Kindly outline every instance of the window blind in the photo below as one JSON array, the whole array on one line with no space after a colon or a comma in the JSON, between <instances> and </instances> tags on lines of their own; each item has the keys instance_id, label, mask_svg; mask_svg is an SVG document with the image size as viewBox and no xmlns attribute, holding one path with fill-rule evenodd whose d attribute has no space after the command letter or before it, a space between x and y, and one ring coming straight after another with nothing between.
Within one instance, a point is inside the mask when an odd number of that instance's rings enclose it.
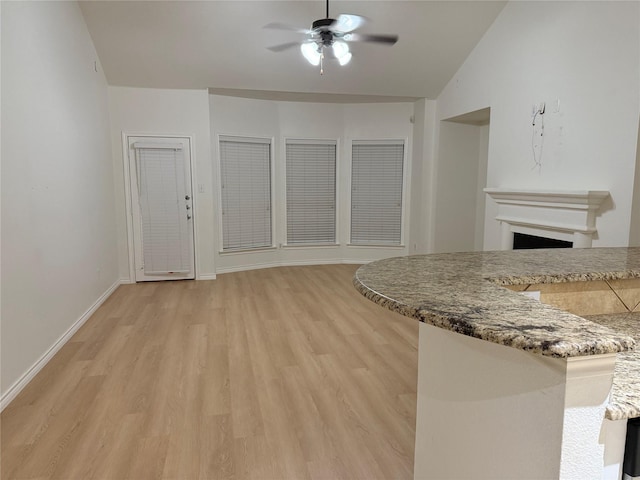
<instances>
[{"instance_id":1,"label":"window blind","mask_svg":"<svg viewBox=\"0 0 640 480\"><path fill-rule=\"evenodd\" d=\"M163 146L156 147L135 145L137 156L137 175L142 228L142 245L144 264L144 271L146 275L173 273L187 273L191 271L191 238L189 230L190 226L184 209L185 181L184 151Z\"/></svg>"},{"instance_id":2,"label":"window blind","mask_svg":"<svg viewBox=\"0 0 640 480\"><path fill-rule=\"evenodd\" d=\"M309 142L288 140L286 144L286 197L287 219L287 244L292 245L336 243L336 142Z\"/></svg>"},{"instance_id":3,"label":"window blind","mask_svg":"<svg viewBox=\"0 0 640 480\"><path fill-rule=\"evenodd\" d=\"M231 137L220 137L220 154L221 174L223 250L246 249L270 247L272 243L271 184L271 167L270 140L266 139Z\"/></svg>"},{"instance_id":4,"label":"window blind","mask_svg":"<svg viewBox=\"0 0 640 480\"><path fill-rule=\"evenodd\" d=\"M404 141L393 142L353 142L352 147L351 210L351 243L358 245L401 245L404 149Z\"/></svg>"}]
</instances>

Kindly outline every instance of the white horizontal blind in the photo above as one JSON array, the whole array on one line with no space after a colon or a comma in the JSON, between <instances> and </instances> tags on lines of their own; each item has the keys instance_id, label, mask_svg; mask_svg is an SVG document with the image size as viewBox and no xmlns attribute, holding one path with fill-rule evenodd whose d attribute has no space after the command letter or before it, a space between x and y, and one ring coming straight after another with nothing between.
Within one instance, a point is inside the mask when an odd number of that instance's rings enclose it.
<instances>
[{"instance_id":1,"label":"white horizontal blind","mask_svg":"<svg viewBox=\"0 0 640 480\"><path fill-rule=\"evenodd\" d=\"M266 139L231 137L220 137L220 159L221 165L223 250L246 249L270 247L272 243L271 206L271 168L270 141Z\"/></svg>"},{"instance_id":2,"label":"white horizontal blind","mask_svg":"<svg viewBox=\"0 0 640 480\"><path fill-rule=\"evenodd\" d=\"M192 267L190 226L184 204L184 197L186 193L184 155L183 150L164 147L141 146L136 144L138 184L142 229L142 245L145 275L153 275L171 273L189 273Z\"/></svg>"},{"instance_id":3,"label":"white horizontal blind","mask_svg":"<svg viewBox=\"0 0 640 480\"><path fill-rule=\"evenodd\" d=\"M404 151L404 142L399 141L391 142L354 142L352 146L351 222L351 243L359 245L400 245L401 241Z\"/></svg>"},{"instance_id":4,"label":"white horizontal blind","mask_svg":"<svg viewBox=\"0 0 640 480\"><path fill-rule=\"evenodd\" d=\"M321 142L287 141L286 148L286 190L287 220L287 245L336 243L336 142Z\"/></svg>"}]
</instances>

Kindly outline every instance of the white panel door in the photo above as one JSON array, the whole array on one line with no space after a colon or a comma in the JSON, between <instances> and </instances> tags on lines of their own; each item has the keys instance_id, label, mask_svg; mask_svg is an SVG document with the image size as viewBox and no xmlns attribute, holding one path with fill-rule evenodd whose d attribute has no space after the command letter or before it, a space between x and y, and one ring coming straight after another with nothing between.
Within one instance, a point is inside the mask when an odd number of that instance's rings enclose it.
<instances>
[{"instance_id":1,"label":"white panel door","mask_svg":"<svg viewBox=\"0 0 640 480\"><path fill-rule=\"evenodd\" d=\"M131 196L136 282L195 278L194 261L193 206L191 185L190 150L189 138L165 137L128 137L129 165L131 184Z\"/></svg>"}]
</instances>

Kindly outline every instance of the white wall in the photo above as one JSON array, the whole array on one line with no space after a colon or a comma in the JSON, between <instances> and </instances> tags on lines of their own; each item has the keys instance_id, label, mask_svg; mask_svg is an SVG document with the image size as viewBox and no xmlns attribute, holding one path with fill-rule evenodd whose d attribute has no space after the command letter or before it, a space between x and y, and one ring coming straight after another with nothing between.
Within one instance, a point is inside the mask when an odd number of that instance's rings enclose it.
<instances>
[{"instance_id":1,"label":"white wall","mask_svg":"<svg viewBox=\"0 0 640 480\"><path fill-rule=\"evenodd\" d=\"M476 186L476 205L475 220L474 251L482 251L484 247L485 213L486 207L486 195L483 190L487 185L487 176L488 158L489 142L490 124L477 127L479 132L478 161L478 170Z\"/></svg>"},{"instance_id":2,"label":"white wall","mask_svg":"<svg viewBox=\"0 0 640 480\"><path fill-rule=\"evenodd\" d=\"M491 106L491 121L487 186L538 189L608 189L613 196L598 221L599 234L593 246L624 246L628 244L640 105L640 2L528 2L509 2L494 23L438 98L438 119L444 119ZM533 169L531 105L546 101L544 145L541 170ZM485 233L485 249L499 249L499 226L495 219L494 205L488 200Z\"/></svg>"},{"instance_id":3,"label":"white wall","mask_svg":"<svg viewBox=\"0 0 640 480\"><path fill-rule=\"evenodd\" d=\"M197 256L196 273L199 278L210 278L215 275L213 245L215 214L213 207L214 190L212 177L209 127L208 94L206 90L178 90L117 87L108 87L111 124L111 141L113 152L113 164L116 188L117 237L120 277L126 281L131 281L128 262L127 221L125 202L123 143L123 134L176 135L192 136L194 141L192 148L192 172L195 182L194 197Z\"/></svg>"},{"instance_id":4,"label":"white wall","mask_svg":"<svg viewBox=\"0 0 640 480\"><path fill-rule=\"evenodd\" d=\"M478 220L478 193L485 186L479 187L486 177L486 149L483 153L480 148L486 148L485 140L487 127L463 124L447 121L440 122L438 148L436 196L434 205L435 213L435 224L433 253L464 251L472 251L477 249L477 231L484 224ZM480 214L484 218L484 208Z\"/></svg>"},{"instance_id":5,"label":"white wall","mask_svg":"<svg viewBox=\"0 0 640 480\"><path fill-rule=\"evenodd\" d=\"M410 254L424 254L432 252L435 239L435 210L431 207L435 204L437 185L437 175L435 162L437 145L437 122L436 117L437 109L436 100L421 99L414 104L413 159L411 181Z\"/></svg>"},{"instance_id":6,"label":"white wall","mask_svg":"<svg viewBox=\"0 0 640 480\"><path fill-rule=\"evenodd\" d=\"M118 284L115 231L114 190L109 133L106 81L78 5L70 2L2 2L1 34L2 82L2 181L2 289L1 390L4 403L22 387L30 375L40 368L61 338L80 323L99 299Z\"/></svg>"},{"instance_id":7,"label":"white wall","mask_svg":"<svg viewBox=\"0 0 640 480\"><path fill-rule=\"evenodd\" d=\"M409 254L418 254L426 251L426 220L424 214L426 210L423 206L427 191L424 187L424 181L426 166L424 160L426 147L424 142L426 123L427 119L426 115L427 111L426 99L422 99L414 103L412 162L412 175L410 180L411 190L411 197L409 201L411 206L409 248Z\"/></svg>"},{"instance_id":8,"label":"white wall","mask_svg":"<svg viewBox=\"0 0 640 480\"><path fill-rule=\"evenodd\" d=\"M640 246L640 122L639 120L638 129L638 133L636 155L636 166L634 182L634 189L632 205L631 220L629 242L629 246Z\"/></svg>"},{"instance_id":9,"label":"white wall","mask_svg":"<svg viewBox=\"0 0 640 480\"><path fill-rule=\"evenodd\" d=\"M216 272L222 272L261 266L343 262L364 262L380 258L408 254L408 245L401 248L380 248L348 246L349 236L350 166L350 153L351 141L357 139L406 139L407 180L411 177L411 159L413 103L377 104L323 104L259 100L210 95L211 132L215 186L219 189L218 135L262 136L273 139L274 187L274 228L276 249L251 252L221 254L220 224L217 220L215 237L211 239L216 246ZM339 246L331 247L282 247L286 238L284 143L286 138L333 139L338 140L338 186L337 190L338 212L337 227ZM409 181L405 189L405 210L404 237L407 244L410 234Z\"/></svg>"}]
</instances>

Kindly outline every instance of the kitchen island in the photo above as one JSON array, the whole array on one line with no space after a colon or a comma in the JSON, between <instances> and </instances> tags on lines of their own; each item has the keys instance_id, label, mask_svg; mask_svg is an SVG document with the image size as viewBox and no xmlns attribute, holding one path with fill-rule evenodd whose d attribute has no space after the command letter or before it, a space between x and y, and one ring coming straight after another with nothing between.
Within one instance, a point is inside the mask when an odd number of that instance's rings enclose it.
<instances>
[{"instance_id":1,"label":"kitchen island","mask_svg":"<svg viewBox=\"0 0 640 480\"><path fill-rule=\"evenodd\" d=\"M419 362L415 465L415 478L620 478L626 419L640 415L637 369L620 367L614 380L617 356L621 356L620 366L632 353L636 343L628 331L606 322L607 315L628 315L627 326L640 310L640 248L599 248L460 253L391 258L362 266L356 273L353 284L364 296L383 306L420 321ZM543 301L523 295L522 291Z\"/></svg>"}]
</instances>

